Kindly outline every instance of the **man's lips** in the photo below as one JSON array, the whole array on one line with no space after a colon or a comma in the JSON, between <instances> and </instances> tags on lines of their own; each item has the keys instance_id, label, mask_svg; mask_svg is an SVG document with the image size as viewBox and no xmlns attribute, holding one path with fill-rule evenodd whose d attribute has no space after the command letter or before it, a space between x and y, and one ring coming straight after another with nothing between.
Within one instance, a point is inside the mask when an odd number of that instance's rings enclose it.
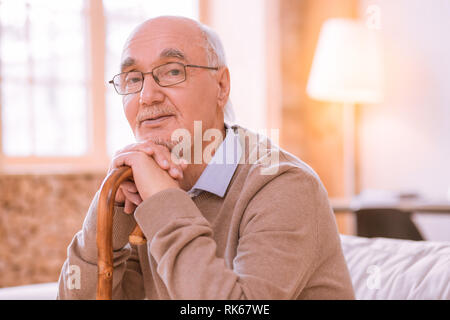
<instances>
[{"instance_id":1,"label":"man's lips","mask_svg":"<svg viewBox=\"0 0 450 320\"><path fill-rule=\"evenodd\" d=\"M171 118L174 115L163 115L153 118L145 119L140 122L140 125L143 126L154 126L158 125L162 122Z\"/></svg>"}]
</instances>

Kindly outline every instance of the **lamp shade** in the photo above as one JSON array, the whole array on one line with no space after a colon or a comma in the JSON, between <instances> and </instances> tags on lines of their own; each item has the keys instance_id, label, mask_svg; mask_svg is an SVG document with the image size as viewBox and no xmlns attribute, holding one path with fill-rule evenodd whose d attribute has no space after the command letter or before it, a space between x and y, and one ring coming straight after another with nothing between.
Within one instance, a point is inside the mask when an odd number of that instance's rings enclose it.
<instances>
[{"instance_id":1,"label":"lamp shade","mask_svg":"<svg viewBox=\"0 0 450 320\"><path fill-rule=\"evenodd\" d=\"M317 100L330 101L346 103L377 103L382 101L382 67L380 41L377 32L369 29L361 22L348 19L331 19L326 21L322 27L307 86L307 92L310 97Z\"/></svg>"}]
</instances>

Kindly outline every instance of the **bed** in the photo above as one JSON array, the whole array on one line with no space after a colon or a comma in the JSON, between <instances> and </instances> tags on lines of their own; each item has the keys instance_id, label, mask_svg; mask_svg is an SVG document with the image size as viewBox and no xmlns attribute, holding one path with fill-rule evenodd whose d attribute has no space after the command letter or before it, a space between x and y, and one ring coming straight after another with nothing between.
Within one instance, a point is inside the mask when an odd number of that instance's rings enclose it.
<instances>
[{"instance_id":1,"label":"bed","mask_svg":"<svg viewBox=\"0 0 450 320\"><path fill-rule=\"evenodd\" d=\"M450 300L450 242L415 241L386 238L370 238L345 235L341 235L342 246L351 276L357 299L366 300L417 299L434 299ZM34 299L44 300L56 298L57 288L57 282L47 283L5 288L0 289L0 300L5 299L23 300Z\"/></svg>"}]
</instances>

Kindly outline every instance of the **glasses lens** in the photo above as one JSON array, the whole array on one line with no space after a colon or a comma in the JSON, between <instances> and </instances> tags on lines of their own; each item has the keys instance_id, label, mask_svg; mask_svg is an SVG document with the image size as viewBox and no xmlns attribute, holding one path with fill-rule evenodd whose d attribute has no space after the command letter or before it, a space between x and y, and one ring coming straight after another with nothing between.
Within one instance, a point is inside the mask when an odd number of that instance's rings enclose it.
<instances>
[{"instance_id":1,"label":"glasses lens","mask_svg":"<svg viewBox=\"0 0 450 320\"><path fill-rule=\"evenodd\" d=\"M114 77L114 84L117 90L120 94L127 94L139 92L141 90L143 81L143 76L141 72L138 72L135 71L131 72L127 72L119 74Z\"/></svg>"},{"instance_id":2,"label":"glasses lens","mask_svg":"<svg viewBox=\"0 0 450 320\"><path fill-rule=\"evenodd\" d=\"M157 78L159 85L163 86L167 86L176 84L185 81L185 72L184 65L177 63L169 63L155 68L153 71L154 76Z\"/></svg>"}]
</instances>

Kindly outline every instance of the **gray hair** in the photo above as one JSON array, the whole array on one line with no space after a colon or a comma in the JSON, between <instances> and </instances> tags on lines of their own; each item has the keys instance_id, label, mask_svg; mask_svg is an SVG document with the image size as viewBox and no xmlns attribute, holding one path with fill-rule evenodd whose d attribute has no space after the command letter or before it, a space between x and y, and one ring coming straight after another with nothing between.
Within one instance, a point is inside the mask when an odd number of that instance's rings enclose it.
<instances>
[{"instance_id":1,"label":"gray hair","mask_svg":"<svg viewBox=\"0 0 450 320\"><path fill-rule=\"evenodd\" d=\"M227 66L224 48L220 39L216 32L209 27L203 24L198 22L199 27L202 33L205 38L205 49L207 57L208 64L211 66ZM232 125L235 121L235 115L232 104L229 97L224 109L224 119L226 123Z\"/></svg>"}]
</instances>

